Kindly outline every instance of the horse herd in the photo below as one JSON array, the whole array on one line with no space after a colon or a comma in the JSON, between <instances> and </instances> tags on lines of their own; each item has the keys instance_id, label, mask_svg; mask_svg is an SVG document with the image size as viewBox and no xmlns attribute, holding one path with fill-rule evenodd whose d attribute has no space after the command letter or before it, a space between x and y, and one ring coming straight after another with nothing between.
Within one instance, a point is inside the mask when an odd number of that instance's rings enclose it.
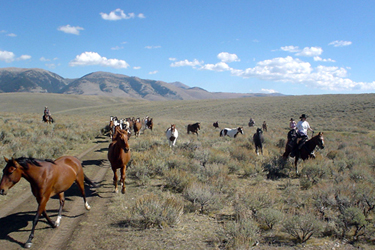
<instances>
[{"instance_id":1,"label":"horse herd","mask_svg":"<svg viewBox=\"0 0 375 250\"><path fill-rule=\"evenodd\" d=\"M28 239L24 246L30 249L34 236L34 232L40 216L43 215L52 227L58 227L62 218L61 215L65 202L64 193L74 182L76 182L83 197L85 207L88 211L90 207L86 200L84 185L84 181L95 188L94 183L84 175L81 163L76 157L68 156L64 156L54 160L41 160L22 157L9 159L4 157L6 164L0 184L0 195L6 195L8 190L16 184L23 177L30 182L32 192L38 203L37 212L33 221L32 229ZM124 195L126 191L125 183L126 173L126 167L131 158L130 147L128 142L133 130L136 138L137 138L141 130L153 129L153 119L148 117L143 119L135 118L118 119L111 116L109 124L111 141L108 148L108 158L114 175L113 182L116 194L118 191L118 182L117 169L120 169L120 179L121 191ZM304 160L313 157L312 153L317 146L322 149L324 148L324 142L323 133L319 132L319 134L308 140L295 156L295 166L297 174L297 162L300 158ZM59 195L60 205L58 212L57 220L54 222L49 218L46 212L46 204L51 196L55 195ZM257 128L256 132L253 136L256 154L263 153L263 131L268 131L265 121L261 128ZM220 130L220 137L228 136L235 139L238 134L244 134L243 127L225 128ZM174 123L165 132L170 147L175 146L178 136L178 132ZM200 123L187 124L187 132L198 135L201 128ZM288 140L283 157L287 159L293 149L293 147L289 139ZM213 122L213 128L219 128L218 122Z\"/></svg>"}]
</instances>

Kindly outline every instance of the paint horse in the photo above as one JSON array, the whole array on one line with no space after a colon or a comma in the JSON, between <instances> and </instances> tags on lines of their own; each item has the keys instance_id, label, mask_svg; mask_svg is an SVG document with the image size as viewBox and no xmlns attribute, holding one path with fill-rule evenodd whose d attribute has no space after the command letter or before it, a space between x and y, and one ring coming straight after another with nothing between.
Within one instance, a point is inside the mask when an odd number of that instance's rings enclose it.
<instances>
[{"instance_id":1,"label":"paint horse","mask_svg":"<svg viewBox=\"0 0 375 250\"><path fill-rule=\"evenodd\" d=\"M171 127L166 130L166 136L170 147L175 146L176 141L178 137L178 132L174 123L173 125L172 123Z\"/></svg>"},{"instance_id":2,"label":"paint horse","mask_svg":"<svg viewBox=\"0 0 375 250\"><path fill-rule=\"evenodd\" d=\"M90 185L94 185L84 174L81 163L77 158L70 156L63 156L54 161L50 160L39 160L32 158L27 158L23 157L15 159L4 158L7 163L3 171L3 175L0 184L0 195L6 195L8 190L16 184L23 177L30 183L33 195L35 196L38 203L37 212L33 221L31 232L27 241L25 244L25 248L31 248L34 236L34 232L40 216L43 214L50 225L54 228L59 227L62 216L62 212L65 202L64 192L69 189L74 182L76 182L83 197L84 204L86 209L90 211L90 207L86 199L84 187L84 181L88 182ZM56 222L52 221L46 212L46 205L50 197L55 195L59 195L60 205Z\"/></svg>"},{"instance_id":3,"label":"paint horse","mask_svg":"<svg viewBox=\"0 0 375 250\"><path fill-rule=\"evenodd\" d=\"M236 137L240 132L240 134L244 134L243 127L237 127L239 128L235 128L229 129L231 128L225 128L220 131L220 137L228 136L233 138L237 138Z\"/></svg>"},{"instance_id":4,"label":"paint horse","mask_svg":"<svg viewBox=\"0 0 375 250\"><path fill-rule=\"evenodd\" d=\"M107 156L110 163L114 175L113 179L113 183L115 187L115 192L118 193L118 182L117 169L120 169L120 173L121 175L120 179L121 187L121 192L124 194L126 191L125 181L126 175L126 167L130 159L130 148L128 142L128 134L126 130L122 130L118 127L116 127L115 134L113 135L112 142L110 143Z\"/></svg>"}]
</instances>

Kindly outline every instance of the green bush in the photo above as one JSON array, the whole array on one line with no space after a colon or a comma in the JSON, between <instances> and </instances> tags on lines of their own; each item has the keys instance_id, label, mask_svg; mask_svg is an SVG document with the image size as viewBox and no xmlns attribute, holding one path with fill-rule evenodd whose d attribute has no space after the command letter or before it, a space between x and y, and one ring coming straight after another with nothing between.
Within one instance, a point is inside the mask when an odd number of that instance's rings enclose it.
<instances>
[{"instance_id":1,"label":"green bush","mask_svg":"<svg viewBox=\"0 0 375 250\"><path fill-rule=\"evenodd\" d=\"M298 243L303 243L309 240L312 236L317 235L318 235L322 232L323 226L322 228L322 223L311 214L309 213L305 213L307 214L294 214L287 217L282 224L283 228L283 231L287 233L293 237Z\"/></svg>"},{"instance_id":2,"label":"green bush","mask_svg":"<svg viewBox=\"0 0 375 250\"><path fill-rule=\"evenodd\" d=\"M264 208L266 209L262 209L256 214L256 218L258 222L262 227L266 228L271 229L278 223L283 220L284 215L281 211L271 208Z\"/></svg>"}]
</instances>

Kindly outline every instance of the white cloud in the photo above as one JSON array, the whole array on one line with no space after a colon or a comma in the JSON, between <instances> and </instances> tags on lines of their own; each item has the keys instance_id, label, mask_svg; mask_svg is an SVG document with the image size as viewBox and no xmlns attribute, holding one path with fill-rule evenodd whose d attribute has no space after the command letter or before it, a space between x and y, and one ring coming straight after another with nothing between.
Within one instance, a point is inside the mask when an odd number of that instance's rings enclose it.
<instances>
[{"instance_id":1,"label":"white cloud","mask_svg":"<svg viewBox=\"0 0 375 250\"><path fill-rule=\"evenodd\" d=\"M18 58L16 58L15 54L13 52L5 51L0 51L0 61L5 61L6 63L10 63L14 61L18 61L31 59L31 56L29 55L22 55Z\"/></svg>"},{"instance_id":2,"label":"white cloud","mask_svg":"<svg viewBox=\"0 0 375 250\"><path fill-rule=\"evenodd\" d=\"M29 55L22 55L18 58L16 59L19 60L27 60L31 59L31 56Z\"/></svg>"},{"instance_id":3,"label":"white cloud","mask_svg":"<svg viewBox=\"0 0 375 250\"><path fill-rule=\"evenodd\" d=\"M261 91L263 92L272 94L273 93L278 93L278 91L271 89L263 89L262 87Z\"/></svg>"},{"instance_id":4,"label":"white cloud","mask_svg":"<svg viewBox=\"0 0 375 250\"><path fill-rule=\"evenodd\" d=\"M236 54L231 54L227 52L222 52L218 54L217 58L219 59L223 62L228 63L232 62L236 62L240 61L240 60Z\"/></svg>"},{"instance_id":5,"label":"white cloud","mask_svg":"<svg viewBox=\"0 0 375 250\"><path fill-rule=\"evenodd\" d=\"M177 59L176 58L172 58L172 57L168 59L171 61L176 61Z\"/></svg>"},{"instance_id":6,"label":"white cloud","mask_svg":"<svg viewBox=\"0 0 375 250\"><path fill-rule=\"evenodd\" d=\"M135 18L136 16L134 13L131 13L125 14L123 10L119 8L113 11L112 11L108 14L101 12L100 14L102 18L102 19L106 20L115 21L124 19L128 19ZM145 15L141 13L139 15L138 13L137 17L142 19L145 18Z\"/></svg>"},{"instance_id":7,"label":"white cloud","mask_svg":"<svg viewBox=\"0 0 375 250\"><path fill-rule=\"evenodd\" d=\"M120 50L124 48L123 46L114 46L116 47L112 47L111 50Z\"/></svg>"},{"instance_id":8,"label":"white cloud","mask_svg":"<svg viewBox=\"0 0 375 250\"><path fill-rule=\"evenodd\" d=\"M220 62L216 64L207 64L203 65L200 69L205 70L215 71L219 72L228 71L232 69L224 62Z\"/></svg>"},{"instance_id":9,"label":"white cloud","mask_svg":"<svg viewBox=\"0 0 375 250\"><path fill-rule=\"evenodd\" d=\"M129 67L129 65L126 61L117 59L108 59L105 57L100 56L98 53L94 52L85 52L81 54L76 56L76 58L69 63L69 66L81 66L96 65L115 68L125 68Z\"/></svg>"},{"instance_id":10,"label":"white cloud","mask_svg":"<svg viewBox=\"0 0 375 250\"><path fill-rule=\"evenodd\" d=\"M189 66L193 67L202 65L203 63L203 61L200 62L196 59L192 60L194 61L189 61L185 59L185 60L172 63L170 66L173 67L178 67Z\"/></svg>"},{"instance_id":11,"label":"white cloud","mask_svg":"<svg viewBox=\"0 0 375 250\"><path fill-rule=\"evenodd\" d=\"M299 52L300 50L298 46L283 46L285 47L281 47L281 50L294 53L295 52Z\"/></svg>"},{"instance_id":12,"label":"white cloud","mask_svg":"<svg viewBox=\"0 0 375 250\"><path fill-rule=\"evenodd\" d=\"M4 62L9 63L15 60L15 54L13 52L5 51L0 51L0 61L6 61Z\"/></svg>"},{"instance_id":13,"label":"white cloud","mask_svg":"<svg viewBox=\"0 0 375 250\"><path fill-rule=\"evenodd\" d=\"M134 66L133 69L138 70L142 68L139 66Z\"/></svg>"},{"instance_id":14,"label":"white cloud","mask_svg":"<svg viewBox=\"0 0 375 250\"><path fill-rule=\"evenodd\" d=\"M69 25L61 26L57 29L62 32L70 34L79 35L80 31L80 30L84 30L84 28L77 26L71 26L68 24Z\"/></svg>"},{"instance_id":15,"label":"white cloud","mask_svg":"<svg viewBox=\"0 0 375 250\"><path fill-rule=\"evenodd\" d=\"M10 33L5 36L13 37L17 37L17 35L13 33Z\"/></svg>"},{"instance_id":16,"label":"white cloud","mask_svg":"<svg viewBox=\"0 0 375 250\"><path fill-rule=\"evenodd\" d=\"M318 47L305 47L304 49L296 54L297 56L301 56L312 57L321 55L323 51L322 48Z\"/></svg>"},{"instance_id":17,"label":"white cloud","mask_svg":"<svg viewBox=\"0 0 375 250\"><path fill-rule=\"evenodd\" d=\"M41 56L40 61L45 61L43 62L47 61L51 61L51 60L44 57L42 57Z\"/></svg>"},{"instance_id":18,"label":"white cloud","mask_svg":"<svg viewBox=\"0 0 375 250\"><path fill-rule=\"evenodd\" d=\"M336 61L330 58L326 59L322 59L321 57L317 56L315 56L314 59L314 61L331 62L336 62Z\"/></svg>"},{"instance_id":19,"label":"white cloud","mask_svg":"<svg viewBox=\"0 0 375 250\"><path fill-rule=\"evenodd\" d=\"M156 49L161 48L161 46L145 46L146 49Z\"/></svg>"},{"instance_id":20,"label":"white cloud","mask_svg":"<svg viewBox=\"0 0 375 250\"><path fill-rule=\"evenodd\" d=\"M153 74L157 74L158 73L157 69L156 71L149 72L148 74L152 75Z\"/></svg>"},{"instance_id":21,"label":"white cloud","mask_svg":"<svg viewBox=\"0 0 375 250\"><path fill-rule=\"evenodd\" d=\"M350 41L341 41L343 40L339 41L338 40L334 41L330 43L329 44L329 45L333 45L335 47L342 47L351 45L353 43Z\"/></svg>"}]
</instances>

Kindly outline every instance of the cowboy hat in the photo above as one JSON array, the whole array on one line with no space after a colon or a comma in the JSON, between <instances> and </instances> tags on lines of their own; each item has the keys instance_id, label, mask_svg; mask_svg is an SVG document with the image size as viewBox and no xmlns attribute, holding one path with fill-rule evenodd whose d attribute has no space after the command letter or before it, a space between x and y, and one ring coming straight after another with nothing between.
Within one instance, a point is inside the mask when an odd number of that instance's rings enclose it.
<instances>
[{"instance_id":1,"label":"cowboy hat","mask_svg":"<svg viewBox=\"0 0 375 250\"><path fill-rule=\"evenodd\" d=\"M302 114L300 118L300 119L304 118L307 119L305 118L309 117L304 114Z\"/></svg>"}]
</instances>

